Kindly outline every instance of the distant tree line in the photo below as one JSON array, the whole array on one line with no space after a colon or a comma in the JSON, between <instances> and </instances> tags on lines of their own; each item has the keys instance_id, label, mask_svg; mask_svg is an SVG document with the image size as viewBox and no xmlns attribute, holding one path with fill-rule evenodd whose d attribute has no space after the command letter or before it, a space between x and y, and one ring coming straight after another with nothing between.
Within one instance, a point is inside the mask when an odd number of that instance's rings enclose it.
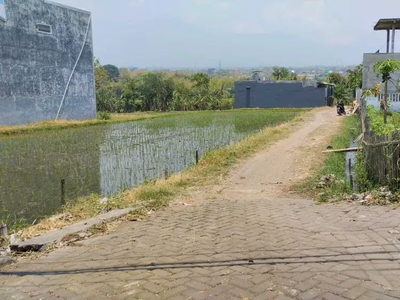
<instances>
[{"instance_id":1,"label":"distant tree line","mask_svg":"<svg viewBox=\"0 0 400 300\"><path fill-rule=\"evenodd\" d=\"M218 110L232 109L234 106L234 82L242 79L233 77L210 77L204 73L200 73L190 74L182 72L148 72L136 70L120 69L112 65L101 65L99 60L95 60L95 76L97 107L98 111L109 112L159 111Z\"/></svg>"}]
</instances>

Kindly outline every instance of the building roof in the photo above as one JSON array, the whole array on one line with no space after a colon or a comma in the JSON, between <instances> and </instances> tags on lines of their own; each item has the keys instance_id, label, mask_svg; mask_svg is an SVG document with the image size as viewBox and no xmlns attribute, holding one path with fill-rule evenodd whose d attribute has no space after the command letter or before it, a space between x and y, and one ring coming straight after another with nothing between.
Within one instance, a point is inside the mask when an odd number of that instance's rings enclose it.
<instances>
[{"instance_id":1,"label":"building roof","mask_svg":"<svg viewBox=\"0 0 400 300\"><path fill-rule=\"evenodd\" d=\"M44 0L45 3L61 7L66 9L73 10L85 13L91 14L91 12L87 10L78 8L63 4L60 4L60 3L49 0Z\"/></svg>"},{"instance_id":2,"label":"building roof","mask_svg":"<svg viewBox=\"0 0 400 300\"><path fill-rule=\"evenodd\" d=\"M326 82L317 82L317 86L320 87L321 87L334 86L332 87L336 86L335 84Z\"/></svg>"},{"instance_id":3,"label":"building roof","mask_svg":"<svg viewBox=\"0 0 400 300\"><path fill-rule=\"evenodd\" d=\"M399 30L400 28L400 18L394 18L390 19L380 19L376 25L375 24L374 30L385 30L392 29L394 24L396 30Z\"/></svg>"}]
</instances>

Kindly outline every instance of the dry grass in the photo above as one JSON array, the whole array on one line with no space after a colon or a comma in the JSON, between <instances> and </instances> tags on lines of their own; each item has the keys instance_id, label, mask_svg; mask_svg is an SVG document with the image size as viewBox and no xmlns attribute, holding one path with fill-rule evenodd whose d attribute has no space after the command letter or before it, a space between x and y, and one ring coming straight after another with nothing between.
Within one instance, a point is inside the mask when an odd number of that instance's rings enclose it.
<instances>
[{"instance_id":1,"label":"dry grass","mask_svg":"<svg viewBox=\"0 0 400 300\"><path fill-rule=\"evenodd\" d=\"M64 218L50 218L43 220L38 224L25 229L21 233L22 238L26 239L34 237L49 231L58 229L97 215L103 210L108 211L114 209L134 206L138 205L137 209L132 213L132 218L137 218L144 215L151 210L156 210L167 206L170 201L179 197L184 197L195 190L203 187L217 184L228 172L235 163L252 155L276 141L284 138L288 136L297 129L306 119L311 117L311 112L307 112L289 122L275 127L266 127L263 133L258 133L239 143L207 153L202 159L198 165L194 166L183 172L171 175L167 180L159 180L150 182L143 185L127 191L109 200L107 204L101 204L99 200L99 196L95 195L79 199L71 205L64 207L63 212Z\"/></svg>"},{"instance_id":2,"label":"dry grass","mask_svg":"<svg viewBox=\"0 0 400 300\"><path fill-rule=\"evenodd\" d=\"M164 117L172 114L176 115L178 113L148 113L142 113L120 114L111 114L111 120L90 119L92 120L76 121L73 120L69 121L62 120L54 121L45 121L26 125L4 126L0 126L0 135L13 135L26 133L34 131L42 131L58 129L72 128L90 126L134 121L153 118Z\"/></svg>"}]
</instances>

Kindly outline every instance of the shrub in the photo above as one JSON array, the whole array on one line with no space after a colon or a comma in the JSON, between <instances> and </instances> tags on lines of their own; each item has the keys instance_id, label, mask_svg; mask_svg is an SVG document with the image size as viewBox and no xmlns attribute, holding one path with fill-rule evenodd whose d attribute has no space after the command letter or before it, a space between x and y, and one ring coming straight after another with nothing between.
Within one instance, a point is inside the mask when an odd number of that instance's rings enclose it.
<instances>
[{"instance_id":1,"label":"shrub","mask_svg":"<svg viewBox=\"0 0 400 300\"><path fill-rule=\"evenodd\" d=\"M100 120L110 120L111 118L111 114L107 112L98 112L97 117Z\"/></svg>"},{"instance_id":2,"label":"shrub","mask_svg":"<svg viewBox=\"0 0 400 300\"><path fill-rule=\"evenodd\" d=\"M234 107L234 99L232 98L225 98L221 99L220 105L220 109L222 110L226 110L233 109Z\"/></svg>"}]
</instances>

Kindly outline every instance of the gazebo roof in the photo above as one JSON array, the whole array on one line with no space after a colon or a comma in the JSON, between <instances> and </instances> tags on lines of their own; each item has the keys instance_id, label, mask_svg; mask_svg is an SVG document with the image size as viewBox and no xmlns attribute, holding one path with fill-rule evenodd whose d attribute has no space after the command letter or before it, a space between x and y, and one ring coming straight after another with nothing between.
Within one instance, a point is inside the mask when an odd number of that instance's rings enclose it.
<instances>
[{"instance_id":1,"label":"gazebo roof","mask_svg":"<svg viewBox=\"0 0 400 300\"><path fill-rule=\"evenodd\" d=\"M393 29L393 25L396 30L399 30L400 28L400 18L394 18L390 19L380 19L376 25L375 24L374 30L386 30Z\"/></svg>"}]
</instances>

